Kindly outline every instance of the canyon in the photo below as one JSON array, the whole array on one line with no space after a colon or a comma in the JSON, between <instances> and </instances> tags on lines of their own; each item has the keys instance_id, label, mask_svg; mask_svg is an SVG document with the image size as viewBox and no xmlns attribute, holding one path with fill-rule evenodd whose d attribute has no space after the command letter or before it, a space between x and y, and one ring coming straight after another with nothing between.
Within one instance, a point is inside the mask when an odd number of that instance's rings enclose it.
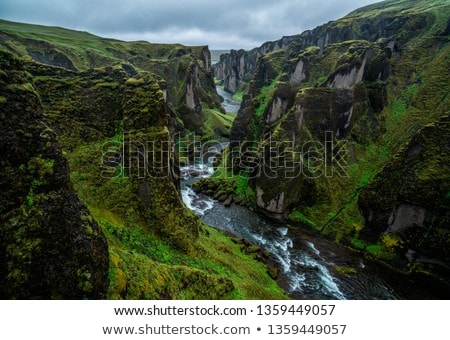
<instances>
[{"instance_id":1,"label":"canyon","mask_svg":"<svg viewBox=\"0 0 450 340\"><path fill-rule=\"evenodd\" d=\"M220 55L213 65L208 47L118 41L67 29L0 21L0 107L2 191L0 209L0 297L10 299L272 299L301 298L448 298L450 279L449 245L450 193L449 55L450 7L446 0L383 1L354 11L344 17L297 35L287 36L248 51L234 50ZM298 278L317 272L328 285L318 293L292 289L285 274ZM373 296L348 293L363 280L377 282ZM410 293L400 282L430 288L436 295ZM283 245L274 250L254 235L255 230ZM278 250L283 248L290 261L298 255L295 273ZM397 283L369 279L386 271ZM385 283L403 291L385 294ZM341 291L337 282L358 282ZM359 259L369 266L383 269L365 271ZM243 218L228 223L235 212ZM310 256L302 263L300 249ZM357 260L343 261L332 254Z\"/></svg>"}]
</instances>

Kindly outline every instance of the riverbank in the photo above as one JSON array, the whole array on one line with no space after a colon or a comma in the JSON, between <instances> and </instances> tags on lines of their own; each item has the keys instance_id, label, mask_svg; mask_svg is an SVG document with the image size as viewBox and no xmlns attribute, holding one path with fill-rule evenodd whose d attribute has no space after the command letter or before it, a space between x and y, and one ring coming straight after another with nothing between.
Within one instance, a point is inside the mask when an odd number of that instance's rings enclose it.
<instances>
[{"instance_id":1,"label":"riverbank","mask_svg":"<svg viewBox=\"0 0 450 340\"><path fill-rule=\"evenodd\" d=\"M271 219L243 206L232 204L228 206L202 193L197 193L191 188L194 183L213 174L213 167L187 165L184 174L197 173L192 169L203 168L203 174L197 177L185 176L181 183L183 202L207 224L240 239L245 239L251 244L268 250L279 271L277 283L292 299L446 299L450 296L438 281L432 283L428 278L403 274L357 251L335 243L322 237L318 232L299 223L285 222Z\"/></svg>"}]
</instances>

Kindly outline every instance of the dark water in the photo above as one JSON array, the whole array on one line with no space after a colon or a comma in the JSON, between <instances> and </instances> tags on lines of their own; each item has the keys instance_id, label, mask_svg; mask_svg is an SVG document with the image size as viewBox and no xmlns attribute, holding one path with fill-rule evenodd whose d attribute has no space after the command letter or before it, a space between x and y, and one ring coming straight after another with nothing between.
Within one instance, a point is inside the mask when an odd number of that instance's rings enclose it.
<instances>
[{"instance_id":1,"label":"dark water","mask_svg":"<svg viewBox=\"0 0 450 340\"><path fill-rule=\"evenodd\" d=\"M278 282L290 297L297 299L429 299L444 298L433 287L396 272L370 260L365 259L361 254L306 231L270 220L244 207L233 205L228 208L210 198L202 194L198 195L190 188L191 183L201 177L209 177L213 171L211 167L199 165L195 167L190 166L184 168L184 178L181 182L183 200L188 207L193 210L209 225L232 233L238 237L246 239L269 250L275 260L279 265L281 276ZM188 175L194 167L197 178L193 178Z\"/></svg>"}]
</instances>

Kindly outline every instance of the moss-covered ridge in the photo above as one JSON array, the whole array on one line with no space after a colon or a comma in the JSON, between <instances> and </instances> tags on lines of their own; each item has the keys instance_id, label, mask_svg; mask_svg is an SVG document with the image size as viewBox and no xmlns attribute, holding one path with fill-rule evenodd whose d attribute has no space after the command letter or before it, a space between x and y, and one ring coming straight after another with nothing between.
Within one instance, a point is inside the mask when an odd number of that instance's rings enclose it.
<instances>
[{"instance_id":1,"label":"moss-covered ridge","mask_svg":"<svg viewBox=\"0 0 450 340\"><path fill-rule=\"evenodd\" d=\"M108 248L101 229L84 204L80 201L70 181L68 164L57 142L55 133L44 121L44 112L31 75L26 70L22 61L7 53L0 52L0 123L2 132L0 141L1 159L1 173L0 186L2 190L0 214L0 297L21 299L36 298L46 299L71 298L105 298L107 292Z\"/></svg>"},{"instance_id":2,"label":"moss-covered ridge","mask_svg":"<svg viewBox=\"0 0 450 340\"><path fill-rule=\"evenodd\" d=\"M180 130L186 129L208 138L206 133L215 132L210 129L203 129L210 119L210 109L221 109L220 98L216 92L211 67L211 57L207 46L185 46L177 44L153 44L145 41L129 42L103 38L84 32L70 30L62 28L18 23L0 20L0 30L2 34L0 48L22 57L46 65L60 67L73 72L88 72L93 69L108 67L118 68L122 67L126 72L128 77L134 77L141 72L148 72L163 78L167 85L164 89L166 99L173 112L173 119L177 124L176 128ZM109 86L114 86L110 81ZM103 86L108 87L106 82Z\"/></svg>"},{"instance_id":3,"label":"moss-covered ridge","mask_svg":"<svg viewBox=\"0 0 450 340\"><path fill-rule=\"evenodd\" d=\"M395 35L397 44L401 45L418 34L421 29L425 27L429 28L428 35L429 37L436 28L442 29L442 21L446 22L448 18L448 2L444 0L404 0L400 1L388 0L364 7L354 11L342 18L322 25L297 35L285 36L278 40L266 42L262 45L249 51L239 50L232 50L228 53L222 54L218 63L213 66L216 77L221 81L227 91L234 92L243 90L252 78L257 66L257 61L262 55L281 50L291 57L310 47L317 46L323 51L329 45L351 40L364 40L373 41L389 39Z\"/></svg>"},{"instance_id":4,"label":"moss-covered ridge","mask_svg":"<svg viewBox=\"0 0 450 340\"><path fill-rule=\"evenodd\" d=\"M226 166L245 177L255 193L255 205L265 213L285 217L318 230L326 236L364 251L368 254L406 271L432 273L449 282L448 242L448 229L444 228L449 217L445 183L449 182L448 172L442 156L448 154L446 117L449 105L448 67L450 6L444 1L386 1L357 11L344 18L302 34L302 44L292 43L282 50L263 55L259 60L231 132L230 154L236 154L236 147L244 147L247 155ZM270 159L275 141L278 145L277 167L270 167L261 161ZM408 153L418 154L410 164ZM339 157L329 157L340 150ZM331 133L331 139L326 139L327 133Z\"/></svg>"},{"instance_id":5,"label":"moss-covered ridge","mask_svg":"<svg viewBox=\"0 0 450 340\"><path fill-rule=\"evenodd\" d=\"M240 243L206 226L184 206L177 190L178 181L177 160L172 152L173 134L177 129L176 117L167 98L167 82L159 76L145 71L130 72L129 68L123 64L77 72L28 60L22 61L5 52L0 52L4 61L2 65L2 119L11 132L2 136L2 169L8 174L3 182L2 240L1 293L4 298L173 298L208 299L239 298L286 298L269 274L267 266L242 250ZM69 264L65 254L71 257Z\"/></svg>"}]
</instances>

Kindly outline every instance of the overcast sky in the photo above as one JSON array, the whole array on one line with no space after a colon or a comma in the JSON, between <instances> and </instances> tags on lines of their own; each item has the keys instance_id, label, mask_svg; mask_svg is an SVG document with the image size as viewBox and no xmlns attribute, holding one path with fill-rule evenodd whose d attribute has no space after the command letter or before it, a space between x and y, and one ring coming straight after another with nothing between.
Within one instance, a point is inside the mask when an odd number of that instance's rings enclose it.
<instances>
[{"instance_id":1,"label":"overcast sky","mask_svg":"<svg viewBox=\"0 0 450 340\"><path fill-rule=\"evenodd\" d=\"M353 10L380 0L224 0L218 1L206 0L37 0L0 0L0 17L7 20L63 27L87 31L101 36L127 40L146 40L151 42L178 43L189 45L209 45L211 49L250 48L260 46L263 42L277 39L285 35L292 35L341 17Z\"/></svg>"}]
</instances>

